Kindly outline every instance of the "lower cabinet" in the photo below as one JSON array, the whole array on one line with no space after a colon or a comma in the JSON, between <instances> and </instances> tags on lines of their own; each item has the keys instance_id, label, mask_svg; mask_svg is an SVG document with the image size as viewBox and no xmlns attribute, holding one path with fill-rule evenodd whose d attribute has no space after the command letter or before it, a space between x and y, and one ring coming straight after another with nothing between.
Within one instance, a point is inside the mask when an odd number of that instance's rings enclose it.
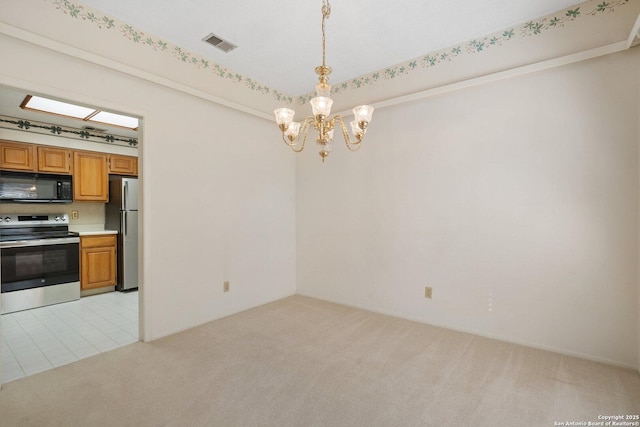
<instances>
[{"instance_id":1,"label":"lower cabinet","mask_svg":"<svg viewBox=\"0 0 640 427\"><path fill-rule=\"evenodd\" d=\"M116 285L116 235L98 235L96 236L81 236L80 241L81 263L80 269L81 283L81 290L86 290Z\"/></svg>"}]
</instances>

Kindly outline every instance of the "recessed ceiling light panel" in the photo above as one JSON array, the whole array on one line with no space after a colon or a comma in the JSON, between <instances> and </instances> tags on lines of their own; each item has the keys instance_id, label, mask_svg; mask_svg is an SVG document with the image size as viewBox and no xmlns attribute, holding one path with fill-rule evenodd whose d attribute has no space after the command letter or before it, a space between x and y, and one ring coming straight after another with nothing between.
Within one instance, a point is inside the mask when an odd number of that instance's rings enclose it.
<instances>
[{"instance_id":1,"label":"recessed ceiling light panel","mask_svg":"<svg viewBox=\"0 0 640 427\"><path fill-rule=\"evenodd\" d=\"M36 96L27 96L21 106L21 108L56 114L64 116L68 116L76 118L83 119L93 113L96 109L89 108Z\"/></svg>"},{"instance_id":2,"label":"recessed ceiling light panel","mask_svg":"<svg viewBox=\"0 0 640 427\"><path fill-rule=\"evenodd\" d=\"M108 124L134 129L138 127L138 119L131 117L103 111L100 111L88 120L91 121Z\"/></svg>"},{"instance_id":3,"label":"recessed ceiling light panel","mask_svg":"<svg viewBox=\"0 0 640 427\"><path fill-rule=\"evenodd\" d=\"M134 130L138 128L138 119L133 117L112 113L54 100L36 96L28 95L19 106L23 109L79 119L88 122L95 122L117 126Z\"/></svg>"}]
</instances>

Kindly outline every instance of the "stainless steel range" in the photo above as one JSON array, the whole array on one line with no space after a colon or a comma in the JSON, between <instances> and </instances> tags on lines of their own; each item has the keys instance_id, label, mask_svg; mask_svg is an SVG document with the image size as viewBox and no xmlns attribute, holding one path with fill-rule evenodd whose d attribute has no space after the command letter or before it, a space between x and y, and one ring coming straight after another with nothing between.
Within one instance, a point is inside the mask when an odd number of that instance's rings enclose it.
<instances>
[{"instance_id":1,"label":"stainless steel range","mask_svg":"<svg viewBox=\"0 0 640 427\"><path fill-rule=\"evenodd\" d=\"M69 231L69 218L67 214L33 215L16 215L0 215L1 303L0 311L2 314L80 299L79 267L79 234Z\"/></svg>"}]
</instances>

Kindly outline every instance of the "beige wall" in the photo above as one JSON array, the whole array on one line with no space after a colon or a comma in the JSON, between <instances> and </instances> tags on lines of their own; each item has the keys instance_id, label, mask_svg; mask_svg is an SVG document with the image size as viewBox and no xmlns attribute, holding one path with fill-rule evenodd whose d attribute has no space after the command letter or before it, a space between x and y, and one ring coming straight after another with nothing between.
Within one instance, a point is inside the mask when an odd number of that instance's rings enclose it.
<instances>
[{"instance_id":1,"label":"beige wall","mask_svg":"<svg viewBox=\"0 0 640 427\"><path fill-rule=\"evenodd\" d=\"M142 199L143 284L142 288L144 339L153 339L295 293L294 158L290 153L277 149L277 131L269 122L200 99L7 36L1 35L0 49L6 57L21 60L4 62L0 74L0 84L26 89L72 101L94 105L143 117L140 156L140 169L143 188ZM224 279L231 281L231 291L225 294L221 291Z\"/></svg>"},{"instance_id":2,"label":"beige wall","mask_svg":"<svg viewBox=\"0 0 640 427\"><path fill-rule=\"evenodd\" d=\"M640 51L634 50L375 111L364 148L352 154L339 144L323 166L318 156L299 156L297 167L297 292L416 320L631 367L638 364L638 105ZM424 299L424 286L433 286L433 300Z\"/></svg>"},{"instance_id":3,"label":"beige wall","mask_svg":"<svg viewBox=\"0 0 640 427\"><path fill-rule=\"evenodd\" d=\"M355 155L340 145L323 166L312 145L296 158L281 144L273 122L257 119L275 100L178 62L84 20L72 18L53 8L51 2L14 0L7 11L0 43L5 61L0 71L0 83L144 117L141 154L143 193L143 323L149 340L293 293L298 292L431 323L637 368L640 345L638 279L639 193L638 164L639 70L637 50L491 83L378 110L363 149ZM533 52L563 38L564 30L519 41L433 70L446 78L452 67L472 72L477 68L495 70L481 61L497 61L516 53L528 61ZM241 113L184 93L225 97L255 115ZM344 94L350 98L382 99L379 86ZM411 87L390 79L382 88L397 93ZM430 73L412 75L430 88ZM433 300L424 300L424 286L433 286ZM222 294L223 280L231 280L231 293ZM582 30L595 35L590 24Z\"/></svg>"}]
</instances>

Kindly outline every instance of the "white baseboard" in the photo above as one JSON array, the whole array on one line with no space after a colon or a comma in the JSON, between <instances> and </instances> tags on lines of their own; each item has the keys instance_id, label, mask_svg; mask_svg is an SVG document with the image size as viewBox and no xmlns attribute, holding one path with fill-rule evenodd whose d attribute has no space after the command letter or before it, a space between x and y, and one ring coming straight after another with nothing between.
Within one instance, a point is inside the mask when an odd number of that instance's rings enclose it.
<instances>
[{"instance_id":1,"label":"white baseboard","mask_svg":"<svg viewBox=\"0 0 640 427\"><path fill-rule=\"evenodd\" d=\"M524 341L514 340L503 336L488 334L480 331L468 329L453 327L447 324L426 322L422 319L394 312L358 304L351 304L325 297L297 292L297 295L303 296L341 305L386 315L415 322L443 328L454 331L466 333L482 337L519 345L527 347L551 352L559 354L614 366L635 371L640 373L640 366L631 365L626 363L568 350Z\"/></svg>"}]
</instances>

